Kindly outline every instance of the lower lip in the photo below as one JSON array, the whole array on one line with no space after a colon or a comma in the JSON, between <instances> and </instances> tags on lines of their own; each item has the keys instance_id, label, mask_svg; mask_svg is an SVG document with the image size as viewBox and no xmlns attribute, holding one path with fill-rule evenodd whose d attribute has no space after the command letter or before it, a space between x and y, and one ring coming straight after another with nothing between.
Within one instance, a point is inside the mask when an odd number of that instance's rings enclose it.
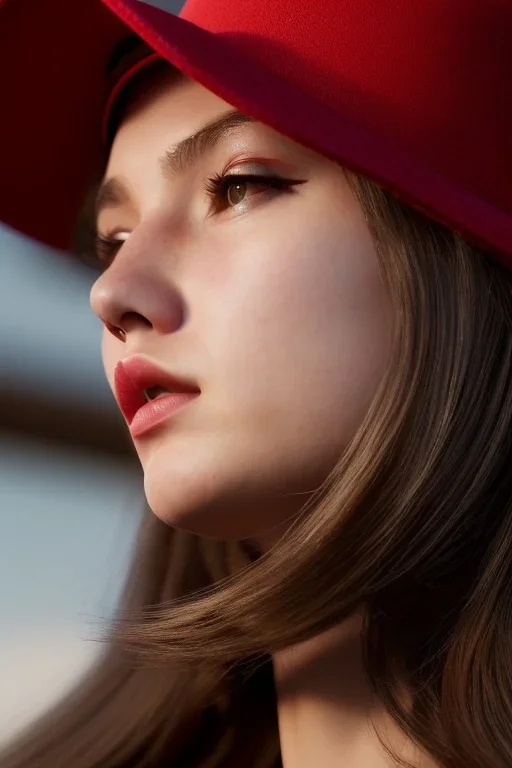
<instances>
[{"instance_id":1,"label":"lower lip","mask_svg":"<svg viewBox=\"0 0 512 768\"><path fill-rule=\"evenodd\" d=\"M200 393L174 393L160 397L143 405L136 413L133 419L129 425L129 430L133 438L137 438L148 432L182 408L194 399L198 397Z\"/></svg>"}]
</instances>

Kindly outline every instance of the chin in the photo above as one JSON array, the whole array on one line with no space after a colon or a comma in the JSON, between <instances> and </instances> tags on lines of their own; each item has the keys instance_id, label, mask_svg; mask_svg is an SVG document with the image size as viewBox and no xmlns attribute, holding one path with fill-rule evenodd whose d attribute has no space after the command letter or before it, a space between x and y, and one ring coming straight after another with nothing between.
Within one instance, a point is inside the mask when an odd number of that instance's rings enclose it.
<instances>
[{"instance_id":1,"label":"chin","mask_svg":"<svg viewBox=\"0 0 512 768\"><path fill-rule=\"evenodd\" d=\"M149 469L144 471L144 490L148 505L154 514L165 523L175 528L206 538L221 540L239 540L252 537L258 532L258 517L253 502L250 510L244 494L237 492L237 484L229 481L219 473L199 472L178 475L175 468L167 472L154 472Z\"/></svg>"},{"instance_id":2,"label":"chin","mask_svg":"<svg viewBox=\"0 0 512 768\"><path fill-rule=\"evenodd\" d=\"M253 486L248 489L247 478L236 479L222 476L221 472L198 472L180 476L174 471L163 474L144 471L144 490L149 507L156 516L169 526L209 539L228 541L249 540L271 542L280 537L288 527L295 510L278 503L277 497Z\"/></svg>"},{"instance_id":3,"label":"chin","mask_svg":"<svg viewBox=\"0 0 512 768\"><path fill-rule=\"evenodd\" d=\"M307 501L306 488L316 487L309 483L315 478L298 478L293 467L280 465L275 459L269 462L269 452L265 450L234 449L214 440L199 440L193 435L179 435L171 442L164 433L160 440L151 442L139 455L144 473L144 491L150 509L163 522L173 527L205 538L228 541L247 539L273 541L287 529L295 515Z\"/></svg>"}]
</instances>

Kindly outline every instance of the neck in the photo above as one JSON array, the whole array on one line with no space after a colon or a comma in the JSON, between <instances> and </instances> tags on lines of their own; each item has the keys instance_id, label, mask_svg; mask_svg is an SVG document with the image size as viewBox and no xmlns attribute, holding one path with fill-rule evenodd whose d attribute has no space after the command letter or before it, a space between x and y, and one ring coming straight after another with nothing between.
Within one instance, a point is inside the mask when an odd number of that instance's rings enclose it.
<instances>
[{"instance_id":1,"label":"neck","mask_svg":"<svg viewBox=\"0 0 512 768\"><path fill-rule=\"evenodd\" d=\"M440 768L414 745L376 701L364 672L360 647L362 615L356 615L352 619L292 648L282 650L272 657L276 688L279 731L283 768L309 768L313 765L321 765L325 768L390 768L391 762L374 729L376 728L386 744L417 768Z\"/></svg>"}]
</instances>

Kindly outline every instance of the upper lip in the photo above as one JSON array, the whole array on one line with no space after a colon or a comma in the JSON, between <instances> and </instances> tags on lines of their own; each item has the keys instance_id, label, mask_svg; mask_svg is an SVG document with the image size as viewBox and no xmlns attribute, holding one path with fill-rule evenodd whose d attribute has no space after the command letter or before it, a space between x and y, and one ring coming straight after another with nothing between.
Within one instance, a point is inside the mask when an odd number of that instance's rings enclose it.
<instances>
[{"instance_id":1,"label":"upper lip","mask_svg":"<svg viewBox=\"0 0 512 768\"><path fill-rule=\"evenodd\" d=\"M147 401L144 390L154 387L160 387L169 391L182 392L200 392L198 386L190 380L173 374L160 368L153 362L145 358L137 356L125 360L119 361L115 368L114 375L114 388L116 398L126 420L130 424L136 413Z\"/></svg>"}]
</instances>

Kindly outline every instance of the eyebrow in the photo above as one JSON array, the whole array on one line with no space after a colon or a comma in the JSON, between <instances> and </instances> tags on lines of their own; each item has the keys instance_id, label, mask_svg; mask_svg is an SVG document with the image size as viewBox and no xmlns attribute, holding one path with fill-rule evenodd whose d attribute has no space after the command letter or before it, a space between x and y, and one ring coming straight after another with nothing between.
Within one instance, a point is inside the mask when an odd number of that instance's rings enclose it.
<instances>
[{"instance_id":1,"label":"eyebrow","mask_svg":"<svg viewBox=\"0 0 512 768\"><path fill-rule=\"evenodd\" d=\"M164 178L171 180L195 166L202 157L222 140L224 140L242 125L255 122L255 120L237 110L231 110L203 126L195 133L168 148L165 153L158 161ZM94 209L95 223L103 209L116 207L127 202L129 198L129 194L122 182L116 177L112 177L101 183L95 198Z\"/></svg>"}]
</instances>

